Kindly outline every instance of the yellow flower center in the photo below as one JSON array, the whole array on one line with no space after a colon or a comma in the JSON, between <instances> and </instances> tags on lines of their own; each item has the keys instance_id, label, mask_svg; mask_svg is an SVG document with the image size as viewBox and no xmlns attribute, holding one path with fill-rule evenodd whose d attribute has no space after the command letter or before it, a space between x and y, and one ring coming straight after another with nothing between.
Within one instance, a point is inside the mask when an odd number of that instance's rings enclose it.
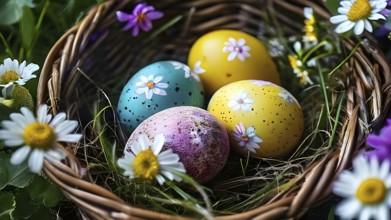
<instances>
[{"instance_id":1,"label":"yellow flower center","mask_svg":"<svg viewBox=\"0 0 391 220\"><path fill-rule=\"evenodd\" d=\"M0 84L9 84L7 83L11 82L15 81L19 79L19 75L15 72L13 71L9 71L7 72L1 76L0 77Z\"/></svg>"},{"instance_id":2,"label":"yellow flower center","mask_svg":"<svg viewBox=\"0 0 391 220\"><path fill-rule=\"evenodd\" d=\"M25 142L28 145L32 148L36 148L44 150L51 148L54 144L56 140L56 135L52 127L45 123L35 122L26 126L24 130L22 135Z\"/></svg>"},{"instance_id":3,"label":"yellow flower center","mask_svg":"<svg viewBox=\"0 0 391 220\"><path fill-rule=\"evenodd\" d=\"M151 89L154 88L154 84L155 86L154 82L150 81L146 83L146 86Z\"/></svg>"},{"instance_id":4,"label":"yellow flower center","mask_svg":"<svg viewBox=\"0 0 391 220\"><path fill-rule=\"evenodd\" d=\"M352 5L347 15L348 19L353 22L356 22L362 19L368 18L371 14L371 12L372 8L368 0L356 0Z\"/></svg>"},{"instance_id":5,"label":"yellow flower center","mask_svg":"<svg viewBox=\"0 0 391 220\"><path fill-rule=\"evenodd\" d=\"M151 149L148 149L137 154L134 160L134 165L133 169L136 177L145 179L149 180L153 180L158 174L160 170L160 166L158 162L158 160L156 156L152 151Z\"/></svg>"},{"instance_id":6,"label":"yellow flower center","mask_svg":"<svg viewBox=\"0 0 391 220\"><path fill-rule=\"evenodd\" d=\"M385 197L387 193L387 189L383 181L377 178L368 178L361 183L356 192L356 198L364 204L371 205L378 204L384 201Z\"/></svg>"}]
</instances>

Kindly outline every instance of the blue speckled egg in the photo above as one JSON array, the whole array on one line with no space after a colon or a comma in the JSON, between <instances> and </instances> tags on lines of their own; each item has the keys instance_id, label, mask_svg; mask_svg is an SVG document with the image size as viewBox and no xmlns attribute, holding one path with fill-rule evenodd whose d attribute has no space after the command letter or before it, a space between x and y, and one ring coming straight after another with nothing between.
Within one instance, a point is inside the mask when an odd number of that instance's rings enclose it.
<instances>
[{"instance_id":1,"label":"blue speckled egg","mask_svg":"<svg viewBox=\"0 0 391 220\"><path fill-rule=\"evenodd\" d=\"M141 122L150 116L158 112L171 107L180 106L188 106L203 107L204 103L204 95L203 86L196 73L193 73L187 65L176 61L160 61L149 65L138 71L127 83L123 89L119 99L117 110L119 114L120 121L131 130L135 129Z\"/></svg>"}]
</instances>

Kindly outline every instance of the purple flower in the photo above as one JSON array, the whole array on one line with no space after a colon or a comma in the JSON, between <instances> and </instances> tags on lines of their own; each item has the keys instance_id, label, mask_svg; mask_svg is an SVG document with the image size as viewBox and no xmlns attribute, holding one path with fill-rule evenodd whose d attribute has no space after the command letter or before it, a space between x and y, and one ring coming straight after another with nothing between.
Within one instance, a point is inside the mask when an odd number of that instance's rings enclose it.
<instances>
[{"instance_id":1,"label":"purple flower","mask_svg":"<svg viewBox=\"0 0 391 220\"><path fill-rule=\"evenodd\" d=\"M260 148L259 144L263 142L263 141L260 137L255 134L255 129L252 125L246 129L242 122L241 122L235 126L235 131L232 131L232 134L239 146L244 147L245 147L250 151L254 153L256 153L256 149Z\"/></svg>"},{"instance_id":2,"label":"purple flower","mask_svg":"<svg viewBox=\"0 0 391 220\"><path fill-rule=\"evenodd\" d=\"M152 20L158 19L162 17L163 13L159 11L156 11L154 7L153 6L149 6L145 3L138 3L131 14L127 14L127 13L121 11L117 11L116 13L117 17L120 22L128 22L126 26L125 25L124 30L128 30L133 28L132 32L132 36L137 36L139 33L139 28L146 32L152 29Z\"/></svg>"},{"instance_id":3,"label":"purple flower","mask_svg":"<svg viewBox=\"0 0 391 220\"><path fill-rule=\"evenodd\" d=\"M378 135L374 134L369 134L366 140L367 145L371 146L373 149L365 154L369 157L376 157L380 160L378 161L383 161L387 159L391 161L391 119L387 119L387 123L386 124L380 131Z\"/></svg>"}]
</instances>

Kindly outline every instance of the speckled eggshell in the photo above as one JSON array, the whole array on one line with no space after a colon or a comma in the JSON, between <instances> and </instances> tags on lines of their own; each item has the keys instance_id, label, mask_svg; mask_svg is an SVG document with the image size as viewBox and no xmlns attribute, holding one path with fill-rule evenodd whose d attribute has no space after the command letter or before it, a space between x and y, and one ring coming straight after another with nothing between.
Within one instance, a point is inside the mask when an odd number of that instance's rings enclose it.
<instances>
[{"instance_id":1,"label":"speckled eggshell","mask_svg":"<svg viewBox=\"0 0 391 220\"><path fill-rule=\"evenodd\" d=\"M188 106L183 106L179 107L175 107L164 110L153 115L141 123L134 131L126 144L125 151L130 150L130 146L135 142L140 134L146 134L151 138L160 133L164 134L165 138L165 143L163 149L172 149L174 153L178 154L182 163L184 164L187 174L192 177L197 181L201 183L207 182L217 175L224 166L229 155L230 148L228 135L226 129L219 123L217 119L206 111L200 108Z\"/></svg>"},{"instance_id":2,"label":"speckled eggshell","mask_svg":"<svg viewBox=\"0 0 391 220\"><path fill-rule=\"evenodd\" d=\"M292 153L296 148L301 138L304 128L304 124L303 113L299 104L295 98L286 90L279 86L269 82L260 80L244 80L232 83L221 88L214 94L209 103L208 107L208 111L217 118L227 128L232 148L243 155L247 155L250 150L250 157L261 157L282 159Z\"/></svg>"},{"instance_id":3,"label":"speckled eggshell","mask_svg":"<svg viewBox=\"0 0 391 220\"><path fill-rule=\"evenodd\" d=\"M159 61L145 67L138 71L127 83L123 88L118 104L117 109L121 123L122 123L128 127L131 132L134 129L144 120L150 116L158 112L171 107L180 106L190 106L203 107L204 103L204 95L202 82L192 73L187 65L176 61ZM149 99L145 91L149 88L147 84L152 79L150 86L151 86L152 95Z\"/></svg>"}]
</instances>

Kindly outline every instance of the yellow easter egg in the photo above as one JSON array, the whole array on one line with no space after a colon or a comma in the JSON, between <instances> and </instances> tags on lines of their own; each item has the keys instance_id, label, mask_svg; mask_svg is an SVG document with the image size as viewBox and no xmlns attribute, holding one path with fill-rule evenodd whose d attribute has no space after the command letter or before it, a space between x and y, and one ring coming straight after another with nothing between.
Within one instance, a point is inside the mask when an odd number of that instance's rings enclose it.
<instances>
[{"instance_id":1,"label":"yellow easter egg","mask_svg":"<svg viewBox=\"0 0 391 220\"><path fill-rule=\"evenodd\" d=\"M206 94L210 96L216 91L223 86L236 81L248 79L256 79L269 81L280 85L280 79L275 64L269 55L266 47L260 40L246 33L235 30L216 30L208 33L198 38L191 48L188 57L188 64L192 70L200 76L204 86Z\"/></svg>"},{"instance_id":2,"label":"yellow easter egg","mask_svg":"<svg viewBox=\"0 0 391 220\"><path fill-rule=\"evenodd\" d=\"M296 148L301 138L304 128L304 124L303 113L299 104L295 98L285 89L277 85L267 81L257 80L241 80L222 87L213 95L208 105L208 111L217 118L226 128L229 134L231 147L236 151L246 156L250 153L250 157L259 157L281 159L291 154Z\"/></svg>"}]
</instances>

